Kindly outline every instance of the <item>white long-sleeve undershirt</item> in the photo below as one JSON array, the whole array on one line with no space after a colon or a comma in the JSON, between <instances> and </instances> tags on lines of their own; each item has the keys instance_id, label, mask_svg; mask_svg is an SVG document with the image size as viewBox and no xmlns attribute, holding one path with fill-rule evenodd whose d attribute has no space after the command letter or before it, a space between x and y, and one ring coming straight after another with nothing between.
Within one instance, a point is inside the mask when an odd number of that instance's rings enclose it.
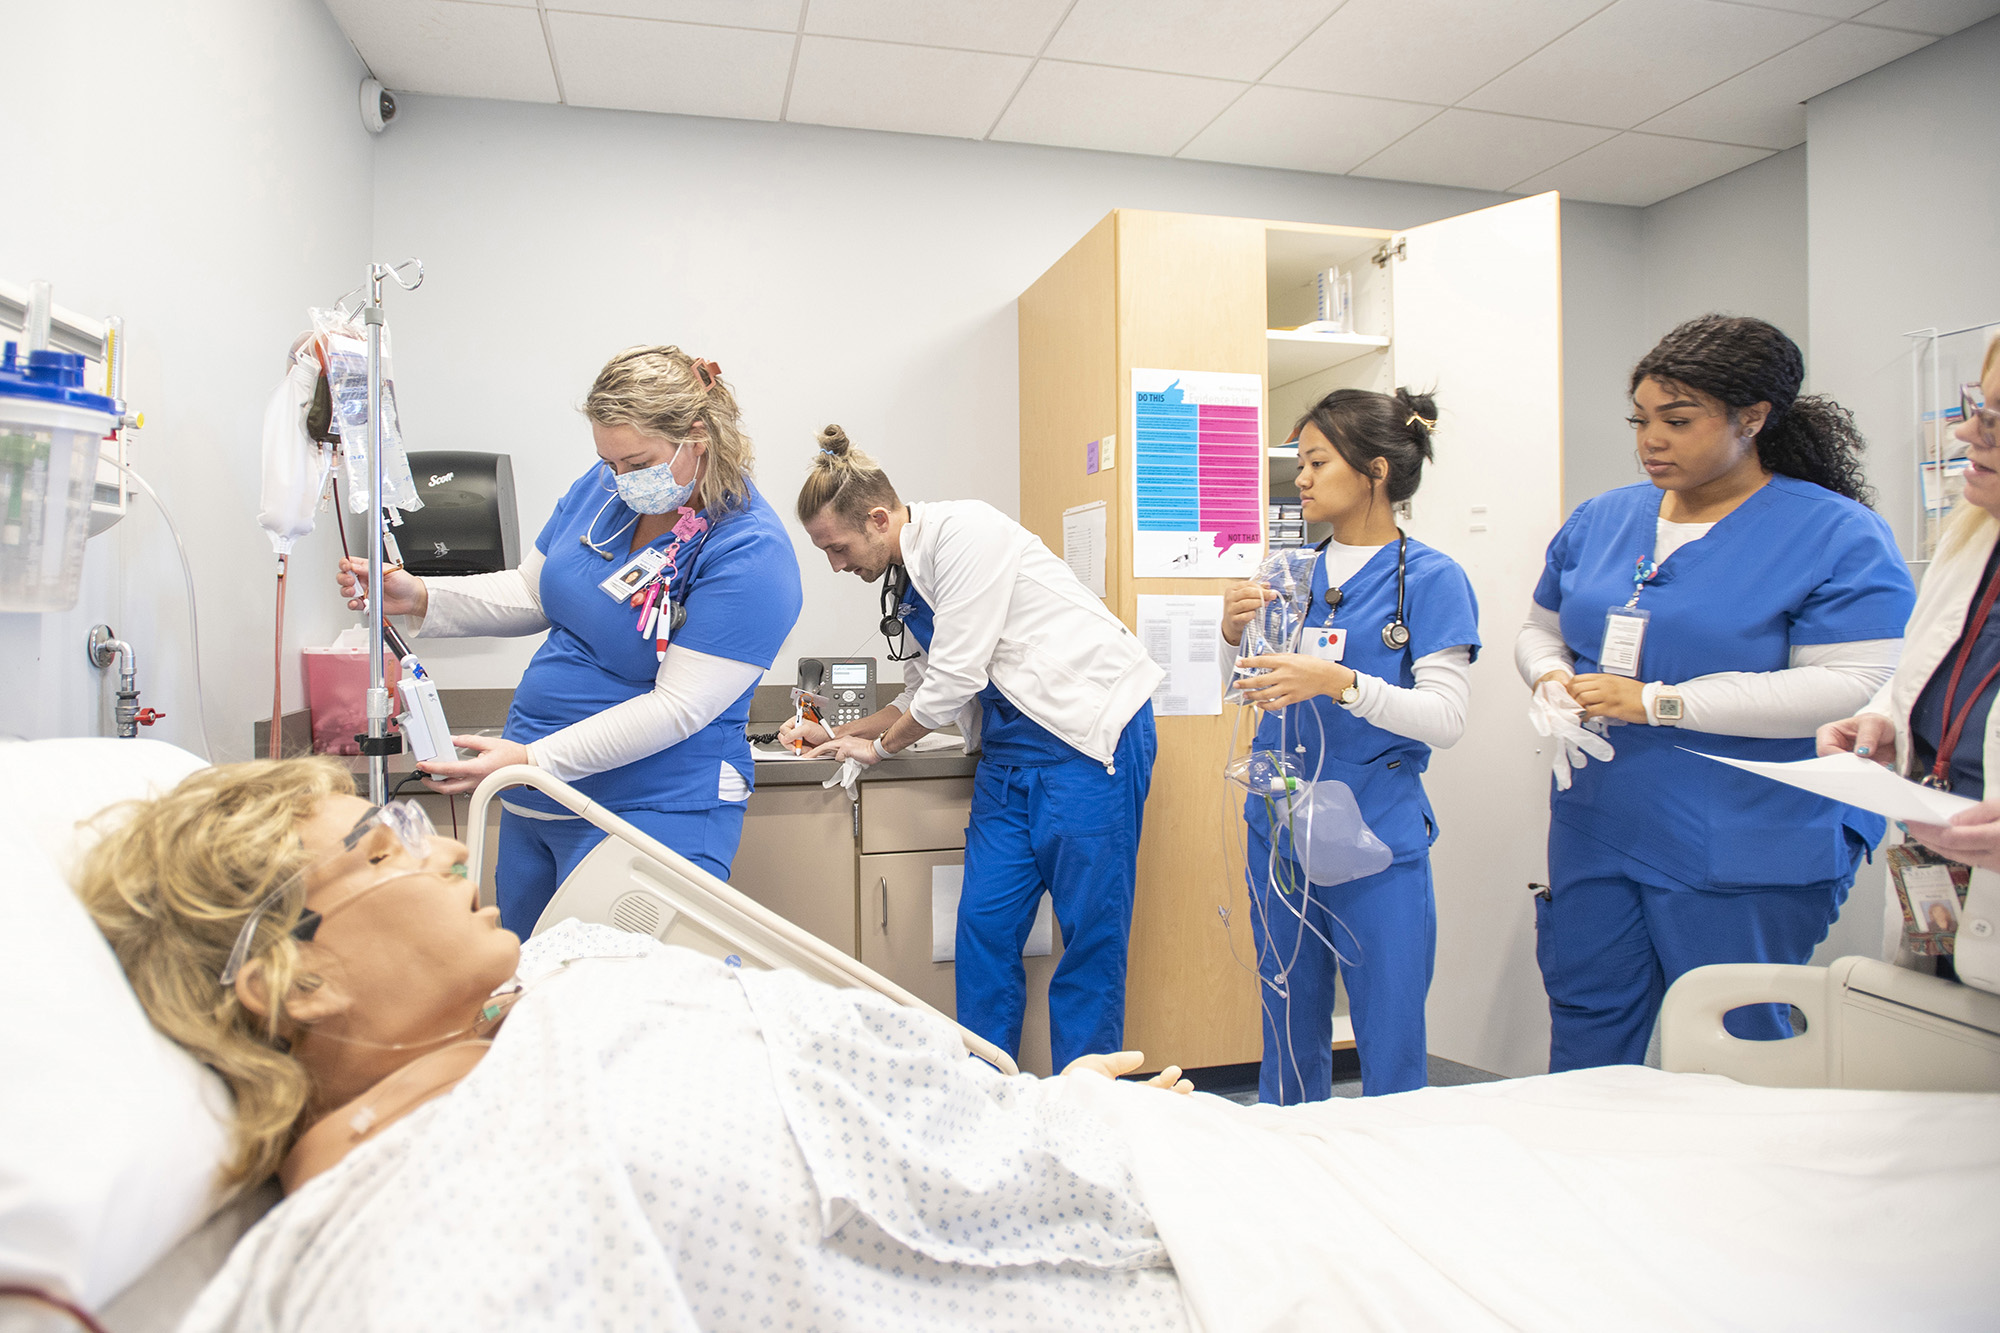
<instances>
[{"instance_id":1,"label":"white long-sleeve undershirt","mask_svg":"<svg viewBox=\"0 0 2000 1333\"><path fill-rule=\"evenodd\" d=\"M1812 736L1821 724L1857 713L1892 676L1903 644L1901 638L1792 646L1788 668L1769 672L1721 672L1694 678L1675 685L1683 704L1682 730L1758 738L1791 738ZM1517 668L1529 686L1551 671L1573 672L1575 660L1562 635L1559 612L1533 604L1514 646ZM1645 686L1644 701L1649 719L1654 719L1658 682Z\"/></svg>"},{"instance_id":2,"label":"white long-sleeve undershirt","mask_svg":"<svg viewBox=\"0 0 2000 1333\"><path fill-rule=\"evenodd\" d=\"M763 667L670 645L659 666L652 691L596 713L527 746L531 762L565 781L620 767L679 743L708 725L763 676ZM427 579L428 613L414 629L425 637L520 636L549 628L539 596L539 575L545 559L538 550L524 559L519 569L472 576Z\"/></svg>"}]
</instances>

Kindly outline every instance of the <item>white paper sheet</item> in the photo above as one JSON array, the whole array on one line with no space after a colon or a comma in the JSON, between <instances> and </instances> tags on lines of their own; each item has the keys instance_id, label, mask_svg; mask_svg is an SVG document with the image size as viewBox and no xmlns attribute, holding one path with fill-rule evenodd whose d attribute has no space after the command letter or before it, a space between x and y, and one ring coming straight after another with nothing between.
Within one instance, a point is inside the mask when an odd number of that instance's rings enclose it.
<instances>
[{"instance_id":1,"label":"white paper sheet","mask_svg":"<svg viewBox=\"0 0 2000 1333\"><path fill-rule=\"evenodd\" d=\"M1218 639L1223 597L1142 595L1138 599L1138 635L1147 652L1166 674L1152 698L1155 716L1215 716L1222 712L1222 674L1218 664Z\"/></svg>"},{"instance_id":2,"label":"white paper sheet","mask_svg":"<svg viewBox=\"0 0 2000 1333\"><path fill-rule=\"evenodd\" d=\"M963 863L934 866L932 872L932 962L954 962L957 909L962 890ZM1052 951L1053 937L1052 900L1046 893L1042 896L1022 957L1048 956Z\"/></svg>"},{"instance_id":3,"label":"white paper sheet","mask_svg":"<svg viewBox=\"0 0 2000 1333\"><path fill-rule=\"evenodd\" d=\"M1947 823L1953 815L1976 804L1965 797L1928 788L1897 775L1882 765L1845 753L1792 762L1749 761L1714 755L1704 757L1893 819L1934 824ZM1697 755L1703 752L1687 747L1679 747Z\"/></svg>"},{"instance_id":4,"label":"white paper sheet","mask_svg":"<svg viewBox=\"0 0 2000 1333\"><path fill-rule=\"evenodd\" d=\"M1085 587L1101 599L1107 597L1106 574L1106 502L1098 501L1066 509L1063 514L1063 558Z\"/></svg>"}]
</instances>

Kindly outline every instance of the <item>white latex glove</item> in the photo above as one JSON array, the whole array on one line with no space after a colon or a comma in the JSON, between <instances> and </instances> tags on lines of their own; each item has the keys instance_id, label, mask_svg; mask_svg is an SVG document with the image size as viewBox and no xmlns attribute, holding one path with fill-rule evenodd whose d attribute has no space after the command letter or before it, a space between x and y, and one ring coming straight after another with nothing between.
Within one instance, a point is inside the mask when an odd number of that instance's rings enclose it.
<instances>
[{"instance_id":1,"label":"white latex glove","mask_svg":"<svg viewBox=\"0 0 2000 1333\"><path fill-rule=\"evenodd\" d=\"M863 770L863 766L858 760L850 758L842 761L839 771L822 783L823 788L830 789L837 784L845 789L851 801L858 801L858 793L856 784Z\"/></svg>"},{"instance_id":2,"label":"white latex glove","mask_svg":"<svg viewBox=\"0 0 2000 1333\"><path fill-rule=\"evenodd\" d=\"M1572 781L1572 771L1586 766L1589 757L1609 762L1616 754L1608 740L1584 724L1582 707L1567 691L1560 681L1550 680L1539 685L1531 698L1529 720L1537 733L1551 740L1553 777L1559 790L1568 790Z\"/></svg>"}]
</instances>

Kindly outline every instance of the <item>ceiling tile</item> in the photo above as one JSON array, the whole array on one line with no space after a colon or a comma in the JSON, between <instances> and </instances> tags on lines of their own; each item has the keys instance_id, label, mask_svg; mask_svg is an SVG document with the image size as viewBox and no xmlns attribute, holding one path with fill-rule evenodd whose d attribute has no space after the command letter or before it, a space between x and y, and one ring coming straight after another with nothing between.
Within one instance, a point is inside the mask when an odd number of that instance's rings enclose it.
<instances>
[{"instance_id":1,"label":"ceiling tile","mask_svg":"<svg viewBox=\"0 0 2000 1333\"><path fill-rule=\"evenodd\" d=\"M793 122L970 138L983 138L1020 84L1031 62L1027 57L810 36L802 42L785 118Z\"/></svg>"},{"instance_id":2,"label":"ceiling tile","mask_svg":"<svg viewBox=\"0 0 2000 1333\"><path fill-rule=\"evenodd\" d=\"M542 6L550 10L781 31L796 32L803 0L549 0Z\"/></svg>"},{"instance_id":3,"label":"ceiling tile","mask_svg":"<svg viewBox=\"0 0 2000 1333\"><path fill-rule=\"evenodd\" d=\"M1336 9L1339 0L1255 0L1255 4L1212 0L1077 0L1046 50L1048 57L1133 68L1246 80L1257 80Z\"/></svg>"},{"instance_id":4,"label":"ceiling tile","mask_svg":"<svg viewBox=\"0 0 2000 1333\"><path fill-rule=\"evenodd\" d=\"M625 18L551 12L548 17L566 100L573 105L734 118L776 120L780 112L796 39L790 34Z\"/></svg>"},{"instance_id":5,"label":"ceiling tile","mask_svg":"<svg viewBox=\"0 0 2000 1333\"><path fill-rule=\"evenodd\" d=\"M811 33L1026 55L1039 54L1069 5L1069 0L814 0L807 14L806 31Z\"/></svg>"},{"instance_id":6,"label":"ceiling tile","mask_svg":"<svg viewBox=\"0 0 2000 1333\"><path fill-rule=\"evenodd\" d=\"M1617 131L1560 122L1544 121L1452 108L1352 169L1354 175L1501 191L1528 176L1543 171L1613 136Z\"/></svg>"},{"instance_id":7,"label":"ceiling tile","mask_svg":"<svg viewBox=\"0 0 2000 1333\"><path fill-rule=\"evenodd\" d=\"M1754 0L1763 7L1791 11L1838 19L1852 18L1861 11L1881 0Z\"/></svg>"},{"instance_id":8,"label":"ceiling tile","mask_svg":"<svg viewBox=\"0 0 2000 1333\"><path fill-rule=\"evenodd\" d=\"M1245 93L1182 151L1183 157L1299 170L1342 174L1439 113L1439 107L1315 91L1258 86Z\"/></svg>"},{"instance_id":9,"label":"ceiling tile","mask_svg":"<svg viewBox=\"0 0 2000 1333\"><path fill-rule=\"evenodd\" d=\"M1627 132L1511 187L1514 193L1530 194L1554 189L1574 198L1596 202L1645 206L1735 170L1770 154L1761 149Z\"/></svg>"},{"instance_id":10,"label":"ceiling tile","mask_svg":"<svg viewBox=\"0 0 2000 1333\"><path fill-rule=\"evenodd\" d=\"M1857 16L1860 22L1909 29L1941 36L1950 35L2000 12L2000 0L1885 0L1880 4L1865 10Z\"/></svg>"},{"instance_id":11,"label":"ceiling tile","mask_svg":"<svg viewBox=\"0 0 2000 1333\"><path fill-rule=\"evenodd\" d=\"M1710 0L1622 0L1537 52L1464 100L1467 107L1582 123L1622 127L1634 126L1833 25L1827 19Z\"/></svg>"},{"instance_id":12,"label":"ceiling tile","mask_svg":"<svg viewBox=\"0 0 2000 1333\"><path fill-rule=\"evenodd\" d=\"M1641 128L1648 132L1749 144L1778 149L1789 148L1806 140L1805 100L1931 43L1934 37L1844 23L1778 55L1760 65L1645 122Z\"/></svg>"},{"instance_id":13,"label":"ceiling tile","mask_svg":"<svg viewBox=\"0 0 2000 1333\"><path fill-rule=\"evenodd\" d=\"M1244 91L1246 85L1177 75L1074 64L1043 59L1037 63L990 137L994 139L1156 155L1172 155Z\"/></svg>"},{"instance_id":14,"label":"ceiling tile","mask_svg":"<svg viewBox=\"0 0 2000 1333\"><path fill-rule=\"evenodd\" d=\"M533 8L459 3L455 0L328 0L330 11L378 80L397 91L554 103L559 98L539 15Z\"/></svg>"},{"instance_id":15,"label":"ceiling tile","mask_svg":"<svg viewBox=\"0 0 2000 1333\"><path fill-rule=\"evenodd\" d=\"M1505 6L1471 0L1349 0L1271 72L1266 83L1442 104L1453 103L1606 6L1608 0L1511 0Z\"/></svg>"}]
</instances>

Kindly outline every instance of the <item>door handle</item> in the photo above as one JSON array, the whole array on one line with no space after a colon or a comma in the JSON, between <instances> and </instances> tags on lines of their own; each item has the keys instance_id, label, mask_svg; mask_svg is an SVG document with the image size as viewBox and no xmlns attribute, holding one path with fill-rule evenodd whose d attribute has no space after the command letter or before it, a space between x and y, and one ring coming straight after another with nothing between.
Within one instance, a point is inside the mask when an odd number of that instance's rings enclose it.
<instances>
[{"instance_id":1,"label":"door handle","mask_svg":"<svg viewBox=\"0 0 2000 1333\"><path fill-rule=\"evenodd\" d=\"M877 880L880 894L881 916L880 920L882 933L886 937L889 922L888 917L888 904L886 888L886 876Z\"/></svg>"}]
</instances>

